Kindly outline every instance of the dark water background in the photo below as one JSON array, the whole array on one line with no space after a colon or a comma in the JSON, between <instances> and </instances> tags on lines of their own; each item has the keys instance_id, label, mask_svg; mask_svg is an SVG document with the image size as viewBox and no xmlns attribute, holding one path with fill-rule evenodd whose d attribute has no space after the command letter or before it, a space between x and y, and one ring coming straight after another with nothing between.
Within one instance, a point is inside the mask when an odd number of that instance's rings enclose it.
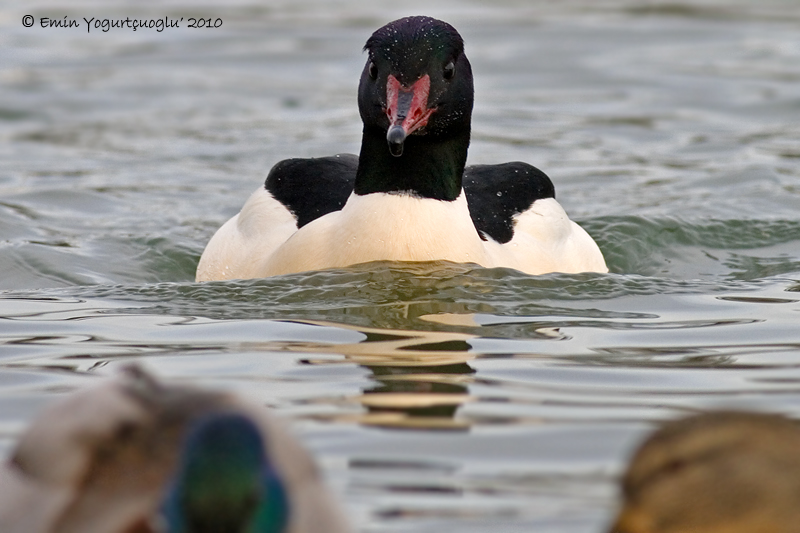
<instances>
[{"instance_id":1,"label":"dark water background","mask_svg":"<svg viewBox=\"0 0 800 533\"><path fill-rule=\"evenodd\" d=\"M793 1L685 2L594 1L524 2L374 2L286 1L266 3L106 3L0 2L0 448L6 452L40 407L135 360L165 377L242 391L285 415L317 456L360 531L489 531L600 532L615 506L615 480L632 446L656 421L721 405L800 414L800 5ZM389 20L412 13L447 19L462 32L477 81L470 163L526 160L551 174L561 203L599 242L612 273L529 277L509 270L450 265L409 266L382 264L263 280L194 284L194 268L207 239L244 201L279 159L358 151L361 129L354 95L365 57L360 51L369 33ZM127 18L221 17L220 28L87 32L82 18ZM25 14L79 20L81 28L24 28Z\"/></svg>"}]
</instances>

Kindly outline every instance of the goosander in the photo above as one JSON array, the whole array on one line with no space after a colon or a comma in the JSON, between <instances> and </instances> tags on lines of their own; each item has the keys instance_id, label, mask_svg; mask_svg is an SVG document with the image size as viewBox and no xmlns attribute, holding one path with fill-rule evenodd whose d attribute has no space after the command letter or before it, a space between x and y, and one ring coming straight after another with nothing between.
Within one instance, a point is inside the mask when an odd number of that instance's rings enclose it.
<instances>
[{"instance_id":1,"label":"goosander","mask_svg":"<svg viewBox=\"0 0 800 533\"><path fill-rule=\"evenodd\" d=\"M446 22L417 15L396 20L375 31L364 46L369 55L359 83L358 102L363 128L360 154L280 161L270 172L264 185L251 195L240 212L223 225L210 240L197 266L196 281L254 278L348 266L373 261L447 261L476 264L485 267L507 267L531 274L554 272L608 272L605 261L595 241L567 215L555 198L554 186L546 174L528 164L519 162L466 167L473 103L473 76L460 34Z\"/></svg>"}]
</instances>

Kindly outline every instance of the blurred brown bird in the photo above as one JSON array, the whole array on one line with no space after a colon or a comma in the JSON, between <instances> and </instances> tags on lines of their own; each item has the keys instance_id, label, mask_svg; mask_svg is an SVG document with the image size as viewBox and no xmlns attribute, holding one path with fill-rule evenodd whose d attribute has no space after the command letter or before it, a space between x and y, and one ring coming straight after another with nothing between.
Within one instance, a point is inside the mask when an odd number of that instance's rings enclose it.
<instances>
[{"instance_id":1,"label":"blurred brown bird","mask_svg":"<svg viewBox=\"0 0 800 533\"><path fill-rule=\"evenodd\" d=\"M800 423L780 415L739 412L713 412L667 423L647 439L634 455L622 481L623 507L609 533L800 533Z\"/></svg>"}]
</instances>

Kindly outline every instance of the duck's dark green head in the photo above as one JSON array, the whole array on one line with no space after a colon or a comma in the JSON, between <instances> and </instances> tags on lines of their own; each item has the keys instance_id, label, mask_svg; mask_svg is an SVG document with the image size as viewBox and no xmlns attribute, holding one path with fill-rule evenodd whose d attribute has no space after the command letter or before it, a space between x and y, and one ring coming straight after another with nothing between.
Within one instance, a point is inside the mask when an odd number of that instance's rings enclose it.
<instances>
[{"instance_id":1,"label":"duck's dark green head","mask_svg":"<svg viewBox=\"0 0 800 533\"><path fill-rule=\"evenodd\" d=\"M469 141L471 116L474 98L471 66L464 52L463 40L457 31L445 22L428 17L417 16L400 19L379 28L367 41L365 48L369 55L360 80L358 102L364 129L360 166L367 165L357 176L356 191L360 195L372 192L408 192L425 197L452 200L459 194ZM427 176L418 184L412 176Z\"/></svg>"},{"instance_id":2,"label":"duck's dark green head","mask_svg":"<svg viewBox=\"0 0 800 533\"><path fill-rule=\"evenodd\" d=\"M181 454L179 467L162 504L162 520L166 533L280 533L285 531L289 516L288 498L283 484L267 458L262 437L254 423L241 414L217 413L198 420L189 431Z\"/></svg>"}]
</instances>

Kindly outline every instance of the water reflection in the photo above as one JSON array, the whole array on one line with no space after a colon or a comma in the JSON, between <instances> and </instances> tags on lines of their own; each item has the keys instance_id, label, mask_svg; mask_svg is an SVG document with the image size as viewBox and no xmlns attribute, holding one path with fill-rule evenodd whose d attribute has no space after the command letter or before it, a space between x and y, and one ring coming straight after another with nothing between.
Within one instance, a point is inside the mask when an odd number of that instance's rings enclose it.
<instances>
[{"instance_id":1,"label":"water reflection","mask_svg":"<svg viewBox=\"0 0 800 533\"><path fill-rule=\"evenodd\" d=\"M368 411L362 418L362 423L382 426L436 429L453 429L466 430L469 426L467 421L456 417L457 410L465 403L473 400L468 391L468 383L475 370L465 362L447 365L417 366L367 366L373 373L373 377L380 384L364 391L360 401Z\"/></svg>"},{"instance_id":2,"label":"water reflection","mask_svg":"<svg viewBox=\"0 0 800 533\"><path fill-rule=\"evenodd\" d=\"M467 362L475 357L469 341L477 336L458 332L434 331L389 330L375 328L362 328L317 322L312 324L342 327L361 332L366 336L361 342L334 345L327 348L344 356L346 361L353 362L369 370L375 385L365 389L361 395L352 399L362 405L366 411L354 417L348 417L351 421L367 425L384 427L456 430L468 430L469 422L456 416L458 409L467 402L473 401L468 388L476 371ZM306 363L330 363L308 359Z\"/></svg>"}]
</instances>

